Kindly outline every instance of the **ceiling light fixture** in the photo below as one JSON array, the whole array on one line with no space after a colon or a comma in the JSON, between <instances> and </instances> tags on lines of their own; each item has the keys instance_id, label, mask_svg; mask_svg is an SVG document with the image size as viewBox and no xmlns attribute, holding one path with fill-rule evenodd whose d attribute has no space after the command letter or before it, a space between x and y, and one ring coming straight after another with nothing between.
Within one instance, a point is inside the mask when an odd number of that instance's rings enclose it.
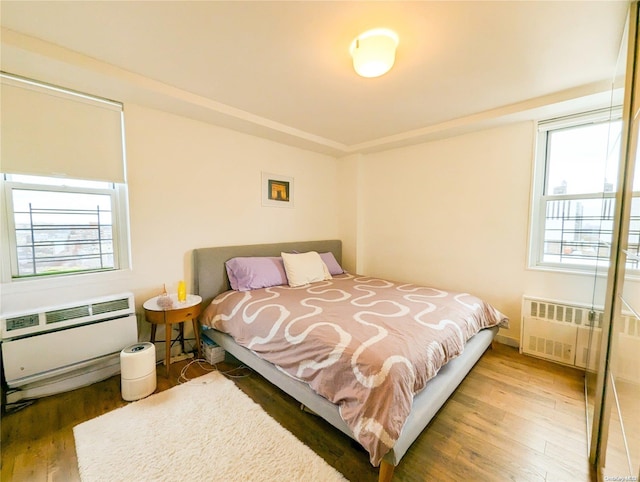
<instances>
[{"instance_id":1,"label":"ceiling light fixture","mask_svg":"<svg viewBox=\"0 0 640 482\"><path fill-rule=\"evenodd\" d=\"M369 78L381 76L390 70L394 64L396 48L399 42L398 37L396 33L387 29L379 28L364 32L354 39L350 47L350 53L353 59L353 65L355 70L360 76Z\"/></svg>"}]
</instances>

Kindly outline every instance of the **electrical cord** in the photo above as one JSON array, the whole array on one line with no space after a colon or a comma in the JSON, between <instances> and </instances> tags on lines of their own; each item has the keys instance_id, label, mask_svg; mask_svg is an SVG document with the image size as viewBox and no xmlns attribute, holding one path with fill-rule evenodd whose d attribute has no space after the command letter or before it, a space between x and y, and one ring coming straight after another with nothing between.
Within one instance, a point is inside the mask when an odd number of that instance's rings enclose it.
<instances>
[{"instance_id":1,"label":"electrical cord","mask_svg":"<svg viewBox=\"0 0 640 482\"><path fill-rule=\"evenodd\" d=\"M243 364L226 371L222 371L218 369L217 364L211 365L204 359L200 358L195 358L188 363L182 368L177 383L182 384L190 381L194 378L189 378L186 374L189 368L196 363L199 368L208 372L217 371L228 378L237 379L249 377L253 371L249 367ZM250 372L239 375L236 375L235 372L246 369ZM206 385L206 382L202 383Z\"/></svg>"}]
</instances>

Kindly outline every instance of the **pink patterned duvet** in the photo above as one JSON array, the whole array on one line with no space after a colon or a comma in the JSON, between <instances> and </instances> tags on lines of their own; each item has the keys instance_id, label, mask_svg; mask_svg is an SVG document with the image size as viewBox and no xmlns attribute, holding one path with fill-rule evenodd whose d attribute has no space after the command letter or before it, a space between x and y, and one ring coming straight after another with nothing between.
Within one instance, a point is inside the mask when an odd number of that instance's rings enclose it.
<instances>
[{"instance_id":1,"label":"pink patterned duvet","mask_svg":"<svg viewBox=\"0 0 640 482\"><path fill-rule=\"evenodd\" d=\"M459 355L468 339L483 328L508 324L508 318L487 303L469 294L449 292L437 289L344 274L330 280L292 289L285 285L244 292L230 291L220 294L204 312L202 323L232 336L236 342L276 365L292 376L307 383L318 393L338 406L342 417L364 448L369 452L371 463L376 467L397 440L411 409L413 398L447 361Z\"/></svg>"}]
</instances>

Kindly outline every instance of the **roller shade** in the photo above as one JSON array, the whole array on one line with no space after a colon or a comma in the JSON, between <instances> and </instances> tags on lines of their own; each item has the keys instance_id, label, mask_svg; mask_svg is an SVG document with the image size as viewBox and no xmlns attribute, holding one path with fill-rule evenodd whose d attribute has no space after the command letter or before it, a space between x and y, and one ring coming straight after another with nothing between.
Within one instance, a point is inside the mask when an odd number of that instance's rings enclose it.
<instances>
[{"instance_id":1,"label":"roller shade","mask_svg":"<svg viewBox=\"0 0 640 482\"><path fill-rule=\"evenodd\" d=\"M125 178L122 131L122 104L59 89L2 73L0 88L1 109L0 114L0 136L1 148L0 169L6 173L63 177L124 183Z\"/></svg>"}]
</instances>

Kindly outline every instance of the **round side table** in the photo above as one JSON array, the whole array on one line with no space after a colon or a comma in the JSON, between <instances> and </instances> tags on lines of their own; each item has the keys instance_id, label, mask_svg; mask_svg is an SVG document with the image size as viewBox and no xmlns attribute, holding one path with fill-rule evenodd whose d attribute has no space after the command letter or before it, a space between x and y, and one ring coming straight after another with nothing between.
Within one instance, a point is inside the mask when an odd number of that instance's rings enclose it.
<instances>
[{"instance_id":1,"label":"round side table","mask_svg":"<svg viewBox=\"0 0 640 482\"><path fill-rule=\"evenodd\" d=\"M180 341L184 353L184 321L192 320L194 333L196 341L197 351L199 358L201 352L198 320L197 319L201 312L201 308L202 298L197 295L189 294L184 302L179 302L176 294L157 296L146 301L143 305L146 320L151 324L151 343L155 343L156 329L158 324L165 324L165 342L166 348L165 363L167 374L169 374L170 357L170 353L172 342L171 336L172 332L172 324L179 324L180 333L178 338ZM166 303L158 304L160 298L164 298Z\"/></svg>"}]
</instances>

